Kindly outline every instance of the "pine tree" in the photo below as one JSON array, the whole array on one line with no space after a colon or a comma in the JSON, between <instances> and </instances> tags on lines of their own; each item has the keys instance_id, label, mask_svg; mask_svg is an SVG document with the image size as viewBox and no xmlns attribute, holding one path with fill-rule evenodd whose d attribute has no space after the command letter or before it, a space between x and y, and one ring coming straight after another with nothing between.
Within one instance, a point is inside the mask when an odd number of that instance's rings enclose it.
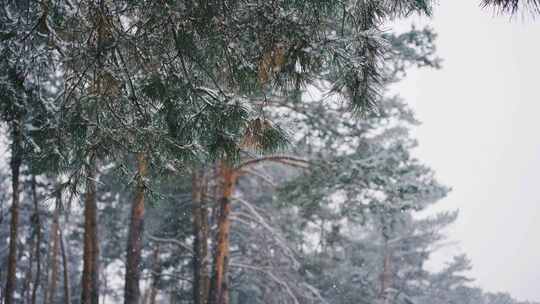
<instances>
[{"instance_id":1,"label":"pine tree","mask_svg":"<svg viewBox=\"0 0 540 304\"><path fill-rule=\"evenodd\" d=\"M410 155L416 143L407 133L417 122L411 110L399 98L386 96L386 86L401 79L408 66L439 67L430 28L398 34L383 30L389 21L414 14L431 14L431 1L406 0L398 1L242 1L52 0L36 2L7 1L0 11L0 91L2 120L7 123L12 150L12 222L5 302L30 298L30 303L70 301L71 294L80 293L82 303L121 299L119 265L124 265L124 303L157 302L167 293L171 300L200 304L295 303L427 303L435 298L461 303L511 300L508 296L488 294L466 286L468 279L461 273L469 267L467 258L459 256L441 272L431 274L422 266L443 236L441 231L456 218L453 212L418 221L413 215L446 195L448 189L438 183L431 169ZM537 1L484 1L509 14L527 7L537 13ZM65 206L50 214L38 205L53 193L70 196ZM66 225L72 197L84 203L73 207L73 223L62 228L60 211L64 212ZM31 175L48 182L38 186L34 177L29 191L23 182ZM63 289L58 288L61 255ZM24 190L33 192L33 201L25 200ZM141 298L141 281L150 286ZM311 100L308 93L320 95L322 100ZM41 259L44 252L51 256L51 262ZM61 182L53 188L47 184L54 180ZM33 228L26 224L34 213ZM39 244L52 244L48 252ZM42 276L43 269L50 269L50 275Z\"/></svg>"}]
</instances>

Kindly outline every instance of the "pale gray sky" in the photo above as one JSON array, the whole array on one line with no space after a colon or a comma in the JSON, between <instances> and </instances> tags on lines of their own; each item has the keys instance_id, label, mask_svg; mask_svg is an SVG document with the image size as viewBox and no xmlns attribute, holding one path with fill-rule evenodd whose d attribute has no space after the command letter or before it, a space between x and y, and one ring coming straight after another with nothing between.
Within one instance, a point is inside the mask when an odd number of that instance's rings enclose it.
<instances>
[{"instance_id":1,"label":"pale gray sky","mask_svg":"<svg viewBox=\"0 0 540 304\"><path fill-rule=\"evenodd\" d=\"M436 170L440 180L453 188L453 192L439 204L439 209L460 209L460 218L450 231L450 238L460 243L450 249L455 252L465 252L472 259L474 268L470 275L477 279L475 284L489 291L507 291L519 299L540 300L540 91L540 20L496 16L491 11L481 9L478 4L481 0L445 0L439 4L432 20L428 21L438 34L438 54L444 59L442 71L424 70L410 72L406 80L397 86L397 91L412 105L423 124L416 133L420 143L417 155ZM426 21L416 18L414 23L421 24Z\"/></svg>"}]
</instances>

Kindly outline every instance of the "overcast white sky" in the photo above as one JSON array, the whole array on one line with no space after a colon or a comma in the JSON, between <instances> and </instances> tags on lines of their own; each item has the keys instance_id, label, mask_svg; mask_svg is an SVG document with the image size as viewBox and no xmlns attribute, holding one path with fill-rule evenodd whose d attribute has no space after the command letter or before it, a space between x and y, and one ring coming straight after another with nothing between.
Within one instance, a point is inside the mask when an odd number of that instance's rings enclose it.
<instances>
[{"instance_id":1,"label":"overcast white sky","mask_svg":"<svg viewBox=\"0 0 540 304\"><path fill-rule=\"evenodd\" d=\"M423 124L416 133L420 143L417 155L436 170L440 180L453 188L453 192L439 204L439 209L460 209L460 218L450 231L450 238L460 243L450 249L454 252L465 252L472 259L474 268L471 274L477 280L475 284L489 291L507 291L519 299L540 300L540 91L540 20L495 16L492 11L480 9L478 0L444 0L438 5L433 19L429 22L438 34L438 54L444 59L442 71L424 70L410 72L406 80L397 86L397 91L412 105ZM419 24L426 22L416 18L414 23Z\"/></svg>"}]
</instances>

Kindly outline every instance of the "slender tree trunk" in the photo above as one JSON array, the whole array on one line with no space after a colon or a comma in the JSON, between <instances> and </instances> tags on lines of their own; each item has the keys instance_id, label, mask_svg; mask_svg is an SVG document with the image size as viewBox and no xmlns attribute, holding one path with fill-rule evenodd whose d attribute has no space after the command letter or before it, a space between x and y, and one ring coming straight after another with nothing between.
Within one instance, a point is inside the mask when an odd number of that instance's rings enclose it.
<instances>
[{"instance_id":1,"label":"slender tree trunk","mask_svg":"<svg viewBox=\"0 0 540 304\"><path fill-rule=\"evenodd\" d=\"M39 215L37 207L31 217L32 230L31 239L29 249L29 258L27 271L25 275L25 279L21 293L24 300L25 298L25 303L31 303L32 290L31 286L33 281L33 268L34 260L39 252L40 238ZM31 184L32 191L34 191L34 184L35 180L33 174Z\"/></svg>"},{"instance_id":2,"label":"slender tree trunk","mask_svg":"<svg viewBox=\"0 0 540 304\"><path fill-rule=\"evenodd\" d=\"M215 249L213 275L211 285L210 304L228 304L229 302L228 270L229 256L229 245L230 223L231 199L236 181L236 175L234 171L226 162L222 162L220 172L222 185L221 186L222 195L219 202L220 208L218 222L217 243Z\"/></svg>"},{"instance_id":3,"label":"slender tree trunk","mask_svg":"<svg viewBox=\"0 0 540 304\"><path fill-rule=\"evenodd\" d=\"M45 298L45 304L54 304L56 301L57 289L57 285L59 274L58 267L59 243L59 222L60 202L60 198L61 194L58 192L56 200L55 209L53 215L53 222L51 230L51 236L52 244L50 260L50 276L48 279L49 282L48 287L48 297Z\"/></svg>"},{"instance_id":4,"label":"slender tree trunk","mask_svg":"<svg viewBox=\"0 0 540 304\"><path fill-rule=\"evenodd\" d=\"M176 300L175 300L176 298L175 293L173 289L171 289L169 293L169 304L176 304Z\"/></svg>"},{"instance_id":5,"label":"slender tree trunk","mask_svg":"<svg viewBox=\"0 0 540 304\"><path fill-rule=\"evenodd\" d=\"M202 259L200 251L201 221L200 213L201 193L200 189L201 185L200 180L200 172L195 168L192 177L192 210L193 232L194 239L193 246L193 279L194 277L193 286L193 300L194 304L201 304L201 300L202 296L201 294L200 269L200 260Z\"/></svg>"},{"instance_id":6,"label":"slender tree trunk","mask_svg":"<svg viewBox=\"0 0 540 304\"><path fill-rule=\"evenodd\" d=\"M192 201L193 223L193 229L194 241L193 245L194 249L193 264L194 277L193 290L193 296L194 304L207 304L210 280L209 271L208 242L209 231L208 218L208 210L204 204L206 193L206 183L200 172L195 171L192 178Z\"/></svg>"},{"instance_id":7,"label":"slender tree trunk","mask_svg":"<svg viewBox=\"0 0 540 304\"><path fill-rule=\"evenodd\" d=\"M70 193L70 195L67 201L64 205L64 228L60 230L60 235L59 233L60 241L63 270L64 304L70 304L72 300L71 289L70 268L69 259L70 255L69 244L66 243L65 234L69 229L70 226L69 217L71 209L71 205L74 193Z\"/></svg>"},{"instance_id":8,"label":"slender tree trunk","mask_svg":"<svg viewBox=\"0 0 540 304\"><path fill-rule=\"evenodd\" d=\"M206 205L208 201L207 197L208 185L208 180L205 176L203 179L203 185L201 195L201 208L200 212L201 222L200 253L200 257L203 259L199 261L200 265L200 273L201 293L204 297L203 298L204 302L199 303L201 304L207 304L209 299L210 280L211 278L210 272L211 264L211 256L209 250L210 225L209 224L209 211L207 205Z\"/></svg>"},{"instance_id":9,"label":"slender tree trunk","mask_svg":"<svg viewBox=\"0 0 540 304\"><path fill-rule=\"evenodd\" d=\"M61 229L59 233L60 241L61 253L63 269L63 276L64 300L64 304L70 304L71 302L71 291L69 273L69 264L65 241L64 236L62 231Z\"/></svg>"},{"instance_id":10,"label":"slender tree trunk","mask_svg":"<svg viewBox=\"0 0 540 304\"><path fill-rule=\"evenodd\" d=\"M144 199L145 186L144 179L147 174L147 162L145 154L141 152L137 154L137 164L138 170L137 185L135 191L135 198L132 205L127 247L127 259L125 277L125 283L124 304L132 304L139 303L140 297L140 289L139 285L142 242L143 229L144 225L144 214L145 210Z\"/></svg>"},{"instance_id":11,"label":"slender tree trunk","mask_svg":"<svg viewBox=\"0 0 540 304\"><path fill-rule=\"evenodd\" d=\"M391 268L391 254L390 249L388 244L388 240L385 240L383 270L380 277L381 283L381 287L379 297L379 303L385 304L389 303L389 298L388 291L391 286L392 273Z\"/></svg>"},{"instance_id":12,"label":"slender tree trunk","mask_svg":"<svg viewBox=\"0 0 540 304\"><path fill-rule=\"evenodd\" d=\"M32 195L34 206L34 226L36 230L36 250L35 254L36 258L36 273L31 295L31 304L36 304L37 296L37 291L39 287L40 280L41 274L41 252L40 248L41 242L41 227L39 207L39 203L37 195L36 184L36 180L34 175L32 175L31 183L31 187Z\"/></svg>"},{"instance_id":13,"label":"slender tree trunk","mask_svg":"<svg viewBox=\"0 0 540 304\"><path fill-rule=\"evenodd\" d=\"M84 237L83 264L81 304L99 304L99 267L98 263L99 251L97 221L96 180L96 163L95 156L90 157L87 175L84 216L85 220L84 227Z\"/></svg>"},{"instance_id":14,"label":"slender tree trunk","mask_svg":"<svg viewBox=\"0 0 540 304\"><path fill-rule=\"evenodd\" d=\"M148 304L149 300L150 292L150 288L152 287L148 286L144 292L141 298L140 303L141 304Z\"/></svg>"},{"instance_id":15,"label":"slender tree trunk","mask_svg":"<svg viewBox=\"0 0 540 304\"><path fill-rule=\"evenodd\" d=\"M158 293L161 274L161 266L159 257L160 251L160 247L159 243L157 243L155 248L153 254L152 280L150 293L149 298L149 304L156 304L157 293Z\"/></svg>"},{"instance_id":16,"label":"slender tree trunk","mask_svg":"<svg viewBox=\"0 0 540 304\"><path fill-rule=\"evenodd\" d=\"M30 287L32 280L32 276L33 276L32 272L34 260L34 255L36 244L36 240L35 235L34 233L31 237L29 247L29 252L28 267L25 276L23 287L21 291L22 298L25 300L25 303L30 303L30 298L31 294Z\"/></svg>"},{"instance_id":17,"label":"slender tree trunk","mask_svg":"<svg viewBox=\"0 0 540 304\"><path fill-rule=\"evenodd\" d=\"M10 236L7 273L5 293L5 304L10 304L14 303L14 294L16 286L17 249L18 228L19 214L20 187L19 186L20 169L23 157L22 144L22 131L18 120L15 120L13 124L13 135L11 163L12 183L12 198L11 213Z\"/></svg>"},{"instance_id":18,"label":"slender tree trunk","mask_svg":"<svg viewBox=\"0 0 540 304\"><path fill-rule=\"evenodd\" d=\"M155 304L159 287L159 282L161 274L161 265L159 259L160 249L160 245L161 244L157 243L153 251L152 258L152 262L151 283L146 289L142 297L141 304Z\"/></svg>"},{"instance_id":19,"label":"slender tree trunk","mask_svg":"<svg viewBox=\"0 0 540 304\"><path fill-rule=\"evenodd\" d=\"M107 300L107 295L109 291L106 267L102 267L101 271L101 275L103 279L102 284L103 282L103 291L102 300L102 304L104 304L108 303Z\"/></svg>"}]
</instances>

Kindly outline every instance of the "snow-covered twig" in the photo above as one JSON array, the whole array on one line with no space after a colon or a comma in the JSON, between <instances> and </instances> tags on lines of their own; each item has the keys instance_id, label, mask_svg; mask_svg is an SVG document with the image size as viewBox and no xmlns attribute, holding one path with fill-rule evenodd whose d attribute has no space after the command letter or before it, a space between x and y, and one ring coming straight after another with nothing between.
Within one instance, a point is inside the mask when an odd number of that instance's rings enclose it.
<instances>
[{"instance_id":1,"label":"snow-covered twig","mask_svg":"<svg viewBox=\"0 0 540 304\"><path fill-rule=\"evenodd\" d=\"M300 303L297 298L292 291L289 285L274 274L270 271L266 269L258 267L252 265L236 263L230 263L231 268L232 267L236 267L240 268L253 270L265 274L269 277L276 283L283 287L284 287L288 294L295 304L299 304Z\"/></svg>"},{"instance_id":2,"label":"snow-covered twig","mask_svg":"<svg viewBox=\"0 0 540 304\"><path fill-rule=\"evenodd\" d=\"M162 238L151 235L147 233L146 232L146 236L151 240L157 242L174 244L185 249L191 253L193 253L193 250L189 246L182 242L178 240L169 238Z\"/></svg>"}]
</instances>

